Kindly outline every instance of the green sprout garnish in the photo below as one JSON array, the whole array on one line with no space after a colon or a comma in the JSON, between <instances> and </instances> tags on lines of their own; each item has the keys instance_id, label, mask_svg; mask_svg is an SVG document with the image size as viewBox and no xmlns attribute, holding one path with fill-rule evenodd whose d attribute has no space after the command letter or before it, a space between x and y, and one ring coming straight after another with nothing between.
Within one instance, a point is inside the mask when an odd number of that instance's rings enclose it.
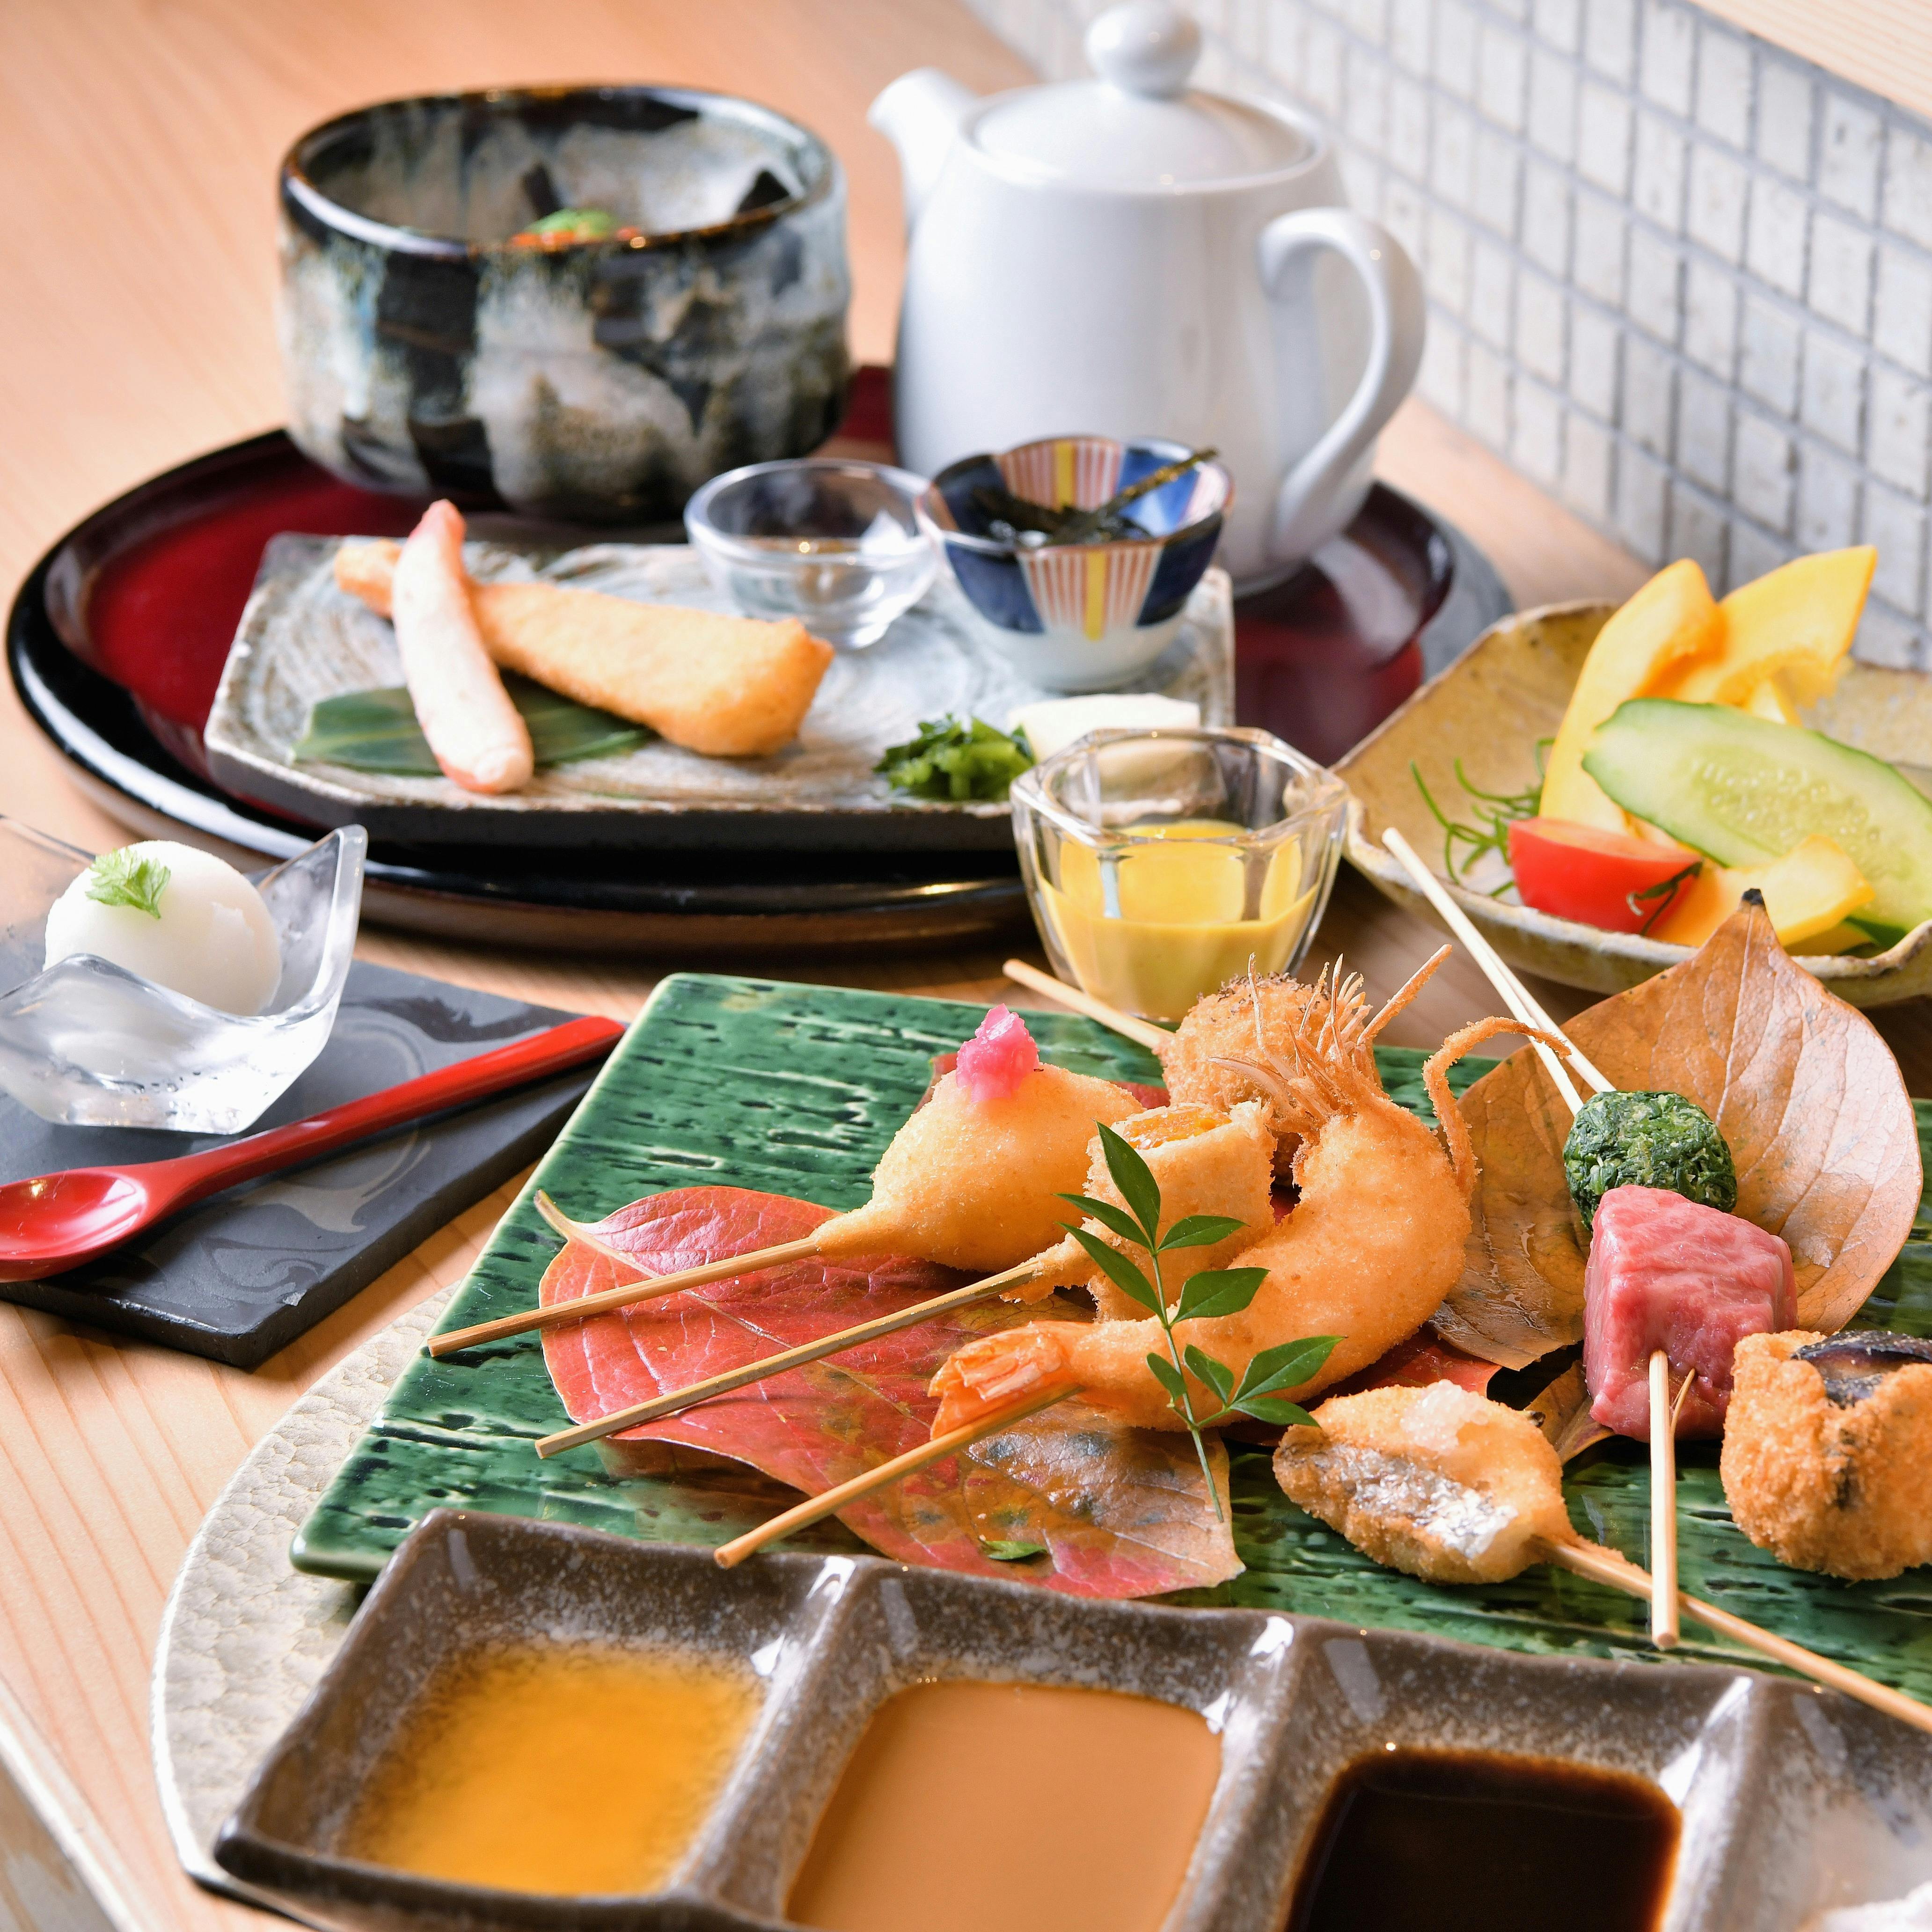
<instances>
[{"instance_id":1,"label":"green sprout garnish","mask_svg":"<svg viewBox=\"0 0 1932 1932\"><path fill-rule=\"evenodd\" d=\"M602 239L614 233L619 224L615 217L605 210L590 208L562 208L532 224L516 238L566 236L575 240Z\"/></svg>"},{"instance_id":2,"label":"green sprout garnish","mask_svg":"<svg viewBox=\"0 0 1932 1932\"><path fill-rule=\"evenodd\" d=\"M161 916L159 900L170 878L170 869L151 856L137 855L136 848L125 848L102 854L90 869L86 897L106 905L128 907L158 920Z\"/></svg>"},{"instance_id":3,"label":"green sprout garnish","mask_svg":"<svg viewBox=\"0 0 1932 1932\"><path fill-rule=\"evenodd\" d=\"M921 723L915 740L889 748L874 770L896 788L921 798L952 802L1004 800L1012 781L1034 763L1030 752L1019 740L976 718L963 721L950 717Z\"/></svg>"},{"instance_id":4,"label":"green sprout garnish","mask_svg":"<svg viewBox=\"0 0 1932 1932\"><path fill-rule=\"evenodd\" d=\"M1414 760L1410 762L1410 771L1428 808L1444 832L1444 868L1451 879L1467 886L1469 869L1487 852L1495 851L1507 862L1508 828L1516 820L1535 816L1539 811L1546 755L1554 740L1538 740L1534 748L1538 773L1535 784L1516 794L1492 793L1476 786L1467 777L1460 757L1453 766L1458 783L1474 803L1471 813L1474 824L1450 819L1437 804ZM1498 897L1510 889L1514 880L1508 880L1489 891L1488 896Z\"/></svg>"},{"instance_id":5,"label":"green sprout garnish","mask_svg":"<svg viewBox=\"0 0 1932 1932\"><path fill-rule=\"evenodd\" d=\"M1145 1360L1193 1441L1218 1519L1226 1520L1208 1462L1202 1432L1238 1414L1276 1426L1312 1426L1314 1418L1282 1392L1303 1385L1319 1371L1340 1337L1303 1337L1257 1353L1237 1384L1234 1370L1193 1344L1181 1345L1174 1331L1181 1322L1233 1316L1247 1309L1268 1276L1265 1268L1256 1268L1207 1270L1190 1276L1170 1307L1162 1274L1162 1256L1214 1244L1241 1230L1244 1222L1227 1216L1190 1215L1160 1235L1161 1192L1156 1180L1140 1154L1107 1124L1097 1124L1108 1173L1126 1207L1070 1193L1058 1196L1149 1257L1152 1281L1124 1253L1083 1228L1062 1224L1120 1292L1153 1315L1162 1330L1167 1353L1149 1352ZM1219 1406L1198 1411L1189 1373L1211 1391Z\"/></svg>"}]
</instances>

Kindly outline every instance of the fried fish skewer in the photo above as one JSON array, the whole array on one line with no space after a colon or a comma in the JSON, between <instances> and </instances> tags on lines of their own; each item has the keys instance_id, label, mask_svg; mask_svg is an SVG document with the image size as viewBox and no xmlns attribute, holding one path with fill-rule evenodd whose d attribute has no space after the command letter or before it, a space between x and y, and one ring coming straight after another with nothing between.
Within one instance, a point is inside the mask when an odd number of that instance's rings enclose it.
<instances>
[{"instance_id":1,"label":"fried fish skewer","mask_svg":"<svg viewBox=\"0 0 1932 1932\"><path fill-rule=\"evenodd\" d=\"M1550 1562L1648 1603L1655 1592L1652 1576L1615 1552L1579 1538L1568 1521L1557 1453L1527 1415L1444 1382L1424 1388L1388 1387L1329 1400L1313 1412L1316 1426L1288 1430L1274 1459L1275 1474L1287 1495L1376 1561L1437 1583L1504 1581L1538 1562ZM1921 1729L1932 1732L1932 1708L1680 1591L1676 1602L1682 1612L1778 1663Z\"/></svg>"}]
</instances>

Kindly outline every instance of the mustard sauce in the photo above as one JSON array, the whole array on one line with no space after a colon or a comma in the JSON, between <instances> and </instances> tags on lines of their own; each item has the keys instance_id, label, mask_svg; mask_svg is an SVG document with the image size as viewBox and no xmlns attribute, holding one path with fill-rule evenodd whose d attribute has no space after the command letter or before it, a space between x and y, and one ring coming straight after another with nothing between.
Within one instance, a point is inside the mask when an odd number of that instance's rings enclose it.
<instances>
[{"instance_id":1,"label":"mustard sauce","mask_svg":"<svg viewBox=\"0 0 1932 1932\"><path fill-rule=\"evenodd\" d=\"M1127 828L1140 841L1113 858L1070 840L1061 845L1060 883L1041 882L1040 898L1082 987L1111 1004L1154 1018L1179 1019L1198 999L1247 969L1251 956L1258 974L1282 968L1307 923L1315 896L1312 884L1304 886L1299 848L1290 839L1270 853L1255 853L1234 842L1244 829L1230 822L1202 820Z\"/></svg>"},{"instance_id":2,"label":"mustard sauce","mask_svg":"<svg viewBox=\"0 0 1932 1932\"><path fill-rule=\"evenodd\" d=\"M484 1653L440 1674L377 1764L340 1846L349 1858L439 1878L531 1893L568 1895L645 1892L662 1888L688 1850L726 1780L762 1700L750 1672L706 1657L584 1646Z\"/></svg>"}]
</instances>

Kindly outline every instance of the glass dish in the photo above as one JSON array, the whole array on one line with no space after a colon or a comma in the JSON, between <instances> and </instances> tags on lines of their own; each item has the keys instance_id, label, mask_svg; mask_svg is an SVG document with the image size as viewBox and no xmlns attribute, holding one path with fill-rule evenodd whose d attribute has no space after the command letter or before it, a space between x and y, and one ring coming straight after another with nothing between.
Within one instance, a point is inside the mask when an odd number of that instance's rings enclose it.
<instances>
[{"instance_id":1,"label":"glass dish","mask_svg":"<svg viewBox=\"0 0 1932 1932\"><path fill-rule=\"evenodd\" d=\"M692 497L684 513L687 534L703 555L713 580L747 615L769 620L798 616L812 634L837 646L860 649L878 642L893 621L925 593L938 574L938 558L915 508L925 479L889 466L852 460L816 458L765 463L729 472L709 482Z\"/></svg>"},{"instance_id":2,"label":"glass dish","mask_svg":"<svg viewBox=\"0 0 1932 1932\"><path fill-rule=\"evenodd\" d=\"M1345 828L1346 787L1330 772L1264 730L1232 728L1096 731L1021 776L1010 789L1016 842L1031 911L1055 973L1107 1002L1150 1019L1178 1020L1196 1000L1252 967L1258 974L1294 970L1304 956L1332 886Z\"/></svg>"},{"instance_id":3,"label":"glass dish","mask_svg":"<svg viewBox=\"0 0 1932 1932\"><path fill-rule=\"evenodd\" d=\"M72 956L44 970L46 916L56 900L95 856L0 818L0 891L6 911L0 942L0 1087L40 1118L59 1125L154 1128L206 1134L232 1134L248 1128L320 1053L334 1024L357 932L368 835L357 825L340 829L255 878L281 942L283 976L266 1011L251 1018L221 1012L88 954Z\"/></svg>"}]
</instances>

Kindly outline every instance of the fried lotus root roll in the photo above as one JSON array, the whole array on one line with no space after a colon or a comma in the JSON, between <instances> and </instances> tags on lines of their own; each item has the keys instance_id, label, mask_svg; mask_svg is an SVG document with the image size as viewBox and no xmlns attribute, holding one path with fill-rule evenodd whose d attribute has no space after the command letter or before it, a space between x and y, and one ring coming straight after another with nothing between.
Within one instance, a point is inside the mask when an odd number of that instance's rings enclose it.
<instances>
[{"instance_id":1,"label":"fried lotus root roll","mask_svg":"<svg viewBox=\"0 0 1932 1932\"><path fill-rule=\"evenodd\" d=\"M1541 1559L1537 1540L1562 1542L1573 1535L1562 1497L1561 1460L1529 1417L1445 1382L1422 1388L1388 1387L1330 1399L1312 1412L1318 1426L1289 1429L1277 1450L1273 1467L1287 1496L1377 1562L1436 1582L1501 1582Z\"/></svg>"},{"instance_id":2,"label":"fried lotus root roll","mask_svg":"<svg viewBox=\"0 0 1932 1932\"><path fill-rule=\"evenodd\" d=\"M1748 1336L1738 1344L1719 1469L1733 1519L1753 1542L1790 1566L1852 1580L1883 1579L1932 1561L1932 1342L1882 1331L1848 1331L1831 1336L1798 1330Z\"/></svg>"},{"instance_id":3,"label":"fried lotus root roll","mask_svg":"<svg viewBox=\"0 0 1932 1932\"><path fill-rule=\"evenodd\" d=\"M1188 1274L1224 1267L1274 1225L1274 1139L1265 1124L1266 1107L1259 1102L1242 1102L1229 1113L1197 1105L1171 1106L1132 1114L1112 1124L1146 1162L1161 1190L1162 1237L1181 1220L1193 1216L1228 1216L1243 1222L1240 1230L1210 1246L1175 1251L1163 1261L1171 1293ZM1092 1294L1102 1318L1136 1319L1145 1313L1094 1265L1084 1250L1070 1236L1044 1259L1054 1271L1008 1298L1035 1300L1058 1286L1084 1288ZM1126 1205L1112 1180L1098 1136L1090 1143L1084 1193L1124 1209ZM1117 1248L1125 1248L1120 1238L1090 1218L1082 1223L1084 1232ZM1146 1272L1143 1251L1124 1250Z\"/></svg>"}]
</instances>

